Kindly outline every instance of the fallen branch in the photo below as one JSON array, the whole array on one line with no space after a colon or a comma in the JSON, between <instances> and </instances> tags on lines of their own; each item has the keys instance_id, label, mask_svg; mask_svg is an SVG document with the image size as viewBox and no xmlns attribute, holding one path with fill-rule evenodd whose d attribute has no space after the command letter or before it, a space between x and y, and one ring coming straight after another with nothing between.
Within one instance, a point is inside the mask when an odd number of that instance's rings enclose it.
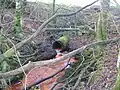
<instances>
[{"instance_id":1,"label":"fallen branch","mask_svg":"<svg viewBox=\"0 0 120 90\"><path fill-rule=\"evenodd\" d=\"M68 65L69 67L70 63L69 63L71 58L70 58L67 63L67 65L66 65L61 69L50 76L47 77L37 81L37 82L34 83L28 86L27 85L27 89L29 89L33 86L37 85L51 78L52 78L58 74L66 69Z\"/></svg>"},{"instance_id":2,"label":"fallen branch","mask_svg":"<svg viewBox=\"0 0 120 90\"><path fill-rule=\"evenodd\" d=\"M38 67L46 65L55 64L56 63L64 60L72 57L73 56L82 52L86 49L92 47L96 46L97 45L106 45L111 43L115 43L119 41L120 40L120 36L119 38L117 38L106 40L101 41L92 43L84 46L73 51L69 53L64 55L65 56L62 56L59 58L49 60L43 61L34 62L30 62L27 64L23 66L24 71L27 71L35 67L40 66ZM17 74L23 73L22 68L19 68L17 69L3 73L0 73L0 78L5 78L15 75L19 75Z\"/></svg>"},{"instance_id":3,"label":"fallen branch","mask_svg":"<svg viewBox=\"0 0 120 90\"><path fill-rule=\"evenodd\" d=\"M79 28L44 28L46 32L47 31L79 31L83 33L87 32L91 33L95 33L95 31L91 29L87 30L86 29L82 30ZM33 29L30 31L34 32L37 30Z\"/></svg>"},{"instance_id":4,"label":"fallen branch","mask_svg":"<svg viewBox=\"0 0 120 90\"><path fill-rule=\"evenodd\" d=\"M100 0L97 0L93 2L92 3L87 5L83 7L77 11L72 13L64 14L58 14L58 16L62 17L62 16L66 17L67 16L71 16L76 14L88 7L94 4Z\"/></svg>"}]
</instances>

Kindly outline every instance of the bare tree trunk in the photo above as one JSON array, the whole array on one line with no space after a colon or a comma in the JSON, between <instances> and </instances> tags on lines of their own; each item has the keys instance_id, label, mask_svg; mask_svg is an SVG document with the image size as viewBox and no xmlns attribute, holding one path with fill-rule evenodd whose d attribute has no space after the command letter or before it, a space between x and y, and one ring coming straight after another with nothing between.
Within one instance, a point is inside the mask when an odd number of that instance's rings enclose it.
<instances>
[{"instance_id":1,"label":"bare tree trunk","mask_svg":"<svg viewBox=\"0 0 120 90\"><path fill-rule=\"evenodd\" d=\"M56 14L55 13L55 1L57 0L53 0L53 11L52 15ZM56 19L55 17L53 20L54 27L55 27Z\"/></svg>"},{"instance_id":2,"label":"bare tree trunk","mask_svg":"<svg viewBox=\"0 0 120 90\"><path fill-rule=\"evenodd\" d=\"M55 0L53 0L53 16L55 12Z\"/></svg>"}]
</instances>

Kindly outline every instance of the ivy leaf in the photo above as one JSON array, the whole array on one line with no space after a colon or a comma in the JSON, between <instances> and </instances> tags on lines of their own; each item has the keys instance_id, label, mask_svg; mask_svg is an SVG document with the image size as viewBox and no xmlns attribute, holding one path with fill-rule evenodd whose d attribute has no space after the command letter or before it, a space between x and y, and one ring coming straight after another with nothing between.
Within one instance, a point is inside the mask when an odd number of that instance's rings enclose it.
<instances>
[{"instance_id":1,"label":"ivy leaf","mask_svg":"<svg viewBox=\"0 0 120 90\"><path fill-rule=\"evenodd\" d=\"M9 70L10 68L10 67L6 61L3 61L1 65L2 69L2 72L5 72Z\"/></svg>"}]
</instances>

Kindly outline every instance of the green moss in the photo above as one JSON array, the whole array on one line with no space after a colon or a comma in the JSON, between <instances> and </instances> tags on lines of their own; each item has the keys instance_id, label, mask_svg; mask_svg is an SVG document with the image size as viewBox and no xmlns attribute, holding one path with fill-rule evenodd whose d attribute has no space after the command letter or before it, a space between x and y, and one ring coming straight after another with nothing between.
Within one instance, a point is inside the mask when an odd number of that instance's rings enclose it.
<instances>
[{"instance_id":1,"label":"green moss","mask_svg":"<svg viewBox=\"0 0 120 90\"><path fill-rule=\"evenodd\" d=\"M106 17L105 13L100 12L102 13L99 14L99 17L97 22L96 35L96 40L98 41L102 40L106 40L107 39L107 35L106 24L105 17Z\"/></svg>"}]
</instances>

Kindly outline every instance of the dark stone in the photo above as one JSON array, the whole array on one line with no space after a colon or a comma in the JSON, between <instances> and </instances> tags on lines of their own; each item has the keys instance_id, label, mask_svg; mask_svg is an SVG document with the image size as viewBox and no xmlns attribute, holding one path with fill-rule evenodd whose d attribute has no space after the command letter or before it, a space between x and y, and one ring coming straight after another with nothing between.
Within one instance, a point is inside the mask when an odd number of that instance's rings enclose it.
<instances>
[{"instance_id":1,"label":"dark stone","mask_svg":"<svg viewBox=\"0 0 120 90\"><path fill-rule=\"evenodd\" d=\"M48 42L44 42L40 45L39 43L37 46L38 52L36 54L37 57L35 58L38 60L47 60L55 57L57 53L56 52L52 47L52 44L46 43Z\"/></svg>"},{"instance_id":2,"label":"dark stone","mask_svg":"<svg viewBox=\"0 0 120 90\"><path fill-rule=\"evenodd\" d=\"M52 47L52 44L51 44L47 42L41 42L43 43L36 44L32 45L34 44L28 43L22 46L24 47L20 48L20 51L19 49L21 56L20 57L24 59L24 58L28 58L31 57L33 58L29 60L32 61L48 60L51 59L55 57L57 53L56 52Z\"/></svg>"}]
</instances>

